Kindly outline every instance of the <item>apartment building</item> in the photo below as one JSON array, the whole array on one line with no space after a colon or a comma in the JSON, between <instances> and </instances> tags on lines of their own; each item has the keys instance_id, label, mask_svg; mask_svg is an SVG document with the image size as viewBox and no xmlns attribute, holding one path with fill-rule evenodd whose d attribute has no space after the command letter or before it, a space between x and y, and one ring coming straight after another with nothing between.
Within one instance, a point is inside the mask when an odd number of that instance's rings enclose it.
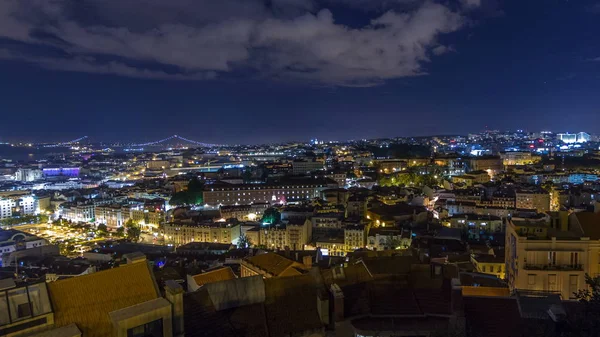
<instances>
[{"instance_id":1,"label":"apartment building","mask_svg":"<svg viewBox=\"0 0 600 337\"><path fill-rule=\"evenodd\" d=\"M599 275L600 269L600 213L582 212L569 214L565 212L549 212L535 217L523 218L513 218L508 221L506 232L506 274L509 286L513 290L520 289L557 292L564 300L574 298L575 292L586 287L585 282L585 275Z\"/></svg>"},{"instance_id":2,"label":"apartment building","mask_svg":"<svg viewBox=\"0 0 600 337\"><path fill-rule=\"evenodd\" d=\"M95 217L95 207L94 203L90 202L79 202L75 203L64 203L60 205L59 213L62 217L62 219L74 222L91 222Z\"/></svg>"},{"instance_id":3,"label":"apartment building","mask_svg":"<svg viewBox=\"0 0 600 337\"><path fill-rule=\"evenodd\" d=\"M111 228L116 228L124 226L126 222L130 219L130 210L121 206L117 204L110 205L99 205L95 207L95 220L97 224L103 224Z\"/></svg>"},{"instance_id":4,"label":"apartment building","mask_svg":"<svg viewBox=\"0 0 600 337\"><path fill-rule=\"evenodd\" d=\"M306 244L307 244L311 241L312 233L312 224L310 220L306 219L304 220L298 219L296 220L288 221L283 224L261 227L259 231L259 244L271 249L284 249L288 248L292 250L303 250Z\"/></svg>"},{"instance_id":5,"label":"apartment building","mask_svg":"<svg viewBox=\"0 0 600 337\"><path fill-rule=\"evenodd\" d=\"M522 190L516 192L516 196L515 201L516 208L527 209L535 209L541 213L550 211L550 207L551 195L543 190L539 190L531 191Z\"/></svg>"},{"instance_id":6,"label":"apartment building","mask_svg":"<svg viewBox=\"0 0 600 337\"><path fill-rule=\"evenodd\" d=\"M291 179L263 184L229 184L221 182L212 185L206 186L203 194L205 203L209 205L228 205L272 202L299 201L319 197L321 191L330 188L337 188L337 182L326 178L320 179L306 179Z\"/></svg>"},{"instance_id":7,"label":"apartment building","mask_svg":"<svg viewBox=\"0 0 600 337\"><path fill-rule=\"evenodd\" d=\"M344 246L346 252L352 252L358 249L365 248L367 239L366 230L366 226L357 224L355 225L350 224L345 226L344 231Z\"/></svg>"},{"instance_id":8,"label":"apartment building","mask_svg":"<svg viewBox=\"0 0 600 337\"><path fill-rule=\"evenodd\" d=\"M210 222L197 224L191 221L187 222L180 221L182 222L170 223L164 224L165 243L169 245L178 246L193 242L210 242L228 244L232 244L232 225L225 223L214 223Z\"/></svg>"}]
</instances>

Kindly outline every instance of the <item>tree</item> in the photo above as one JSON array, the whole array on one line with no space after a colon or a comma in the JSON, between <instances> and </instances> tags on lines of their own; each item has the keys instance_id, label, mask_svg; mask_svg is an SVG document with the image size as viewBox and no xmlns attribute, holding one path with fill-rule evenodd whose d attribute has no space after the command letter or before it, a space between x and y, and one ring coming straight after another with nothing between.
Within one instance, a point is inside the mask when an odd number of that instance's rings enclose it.
<instances>
[{"instance_id":1,"label":"tree","mask_svg":"<svg viewBox=\"0 0 600 337\"><path fill-rule=\"evenodd\" d=\"M264 223L272 224L277 223L281 220L281 215L279 211L277 209L273 208L269 208L264 211L262 221Z\"/></svg>"},{"instance_id":2,"label":"tree","mask_svg":"<svg viewBox=\"0 0 600 337\"><path fill-rule=\"evenodd\" d=\"M107 226L104 224L100 224L97 226L97 230L100 232L107 232L108 230Z\"/></svg>"},{"instance_id":3,"label":"tree","mask_svg":"<svg viewBox=\"0 0 600 337\"><path fill-rule=\"evenodd\" d=\"M600 276L592 277L586 274L585 277L588 288L577 292L575 294L576 299L582 304L582 309L571 322L570 331L565 335L570 336L577 336L586 337L597 336L600 329Z\"/></svg>"},{"instance_id":4,"label":"tree","mask_svg":"<svg viewBox=\"0 0 600 337\"><path fill-rule=\"evenodd\" d=\"M386 240L386 247L390 249L397 249L401 247L402 245L402 241L399 239L395 238L391 236L388 236Z\"/></svg>"},{"instance_id":5,"label":"tree","mask_svg":"<svg viewBox=\"0 0 600 337\"><path fill-rule=\"evenodd\" d=\"M121 227L117 228L116 233L117 236L122 237L124 236L125 229L122 225Z\"/></svg>"},{"instance_id":6,"label":"tree","mask_svg":"<svg viewBox=\"0 0 600 337\"><path fill-rule=\"evenodd\" d=\"M252 243L250 239L244 234L243 234L239 237L238 242L238 248L242 249L246 248L250 248L252 245Z\"/></svg>"},{"instance_id":7,"label":"tree","mask_svg":"<svg viewBox=\"0 0 600 337\"><path fill-rule=\"evenodd\" d=\"M188 204L189 203L189 199L187 191L179 191L181 192L174 193L170 200L169 199L169 204L172 206L176 206Z\"/></svg>"},{"instance_id":8,"label":"tree","mask_svg":"<svg viewBox=\"0 0 600 337\"><path fill-rule=\"evenodd\" d=\"M243 172L242 176L244 183L249 183L252 179L252 171L248 168Z\"/></svg>"},{"instance_id":9,"label":"tree","mask_svg":"<svg viewBox=\"0 0 600 337\"><path fill-rule=\"evenodd\" d=\"M204 185L202 181L196 177L190 180L187 187L187 191L181 191L173 194L173 195L169 201L169 204L173 206L186 205L194 205L203 204L203 191Z\"/></svg>"},{"instance_id":10,"label":"tree","mask_svg":"<svg viewBox=\"0 0 600 337\"><path fill-rule=\"evenodd\" d=\"M132 241L136 242L138 241L140 237L141 231L140 227L134 224L133 221L129 221L126 223L127 233L127 238L131 240Z\"/></svg>"}]
</instances>

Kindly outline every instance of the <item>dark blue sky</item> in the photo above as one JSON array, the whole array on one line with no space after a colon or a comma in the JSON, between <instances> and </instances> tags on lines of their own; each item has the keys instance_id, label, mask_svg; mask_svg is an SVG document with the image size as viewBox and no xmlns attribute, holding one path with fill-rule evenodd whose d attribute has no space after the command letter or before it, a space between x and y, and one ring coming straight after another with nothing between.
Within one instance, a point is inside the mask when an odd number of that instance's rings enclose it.
<instances>
[{"instance_id":1,"label":"dark blue sky","mask_svg":"<svg viewBox=\"0 0 600 337\"><path fill-rule=\"evenodd\" d=\"M174 31L160 33L172 39L166 45L150 44L134 50L99 39L91 47L85 44L90 38L67 25L76 22L90 35L101 23L103 29L122 29L123 24L109 12L96 8L99 17L83 18L76 9L66 8L57 21L54 10L31 7L3 10L0 14L16 18L12 25L0 26L0 78L0 140L62 141L88 134L93 140L145 141L179 134L199 141L224 143L258 143L316 138L345 139L476 132L486 128L600 132L600 2L551 0L511 1L441 3L449 12L424 11L434 3L415 0L401 8L389 8L386 2L366 10L348 0L330 0L336 3L313 3L309 8L287 7L249 18L227 13L221 22L230 28L235 20L265 26L249 28L253 36L241 43L244 50L237 49L240 35L209 33L228 43L206 42L204 32ZM147 17L127 29L145 34L155 24L180 20L184 24L195 18L161 18ZM188 39L182 57L176 56L178 34L202 38L200 48L187 50ZM385 47L402 38L402 50L414 44L413 35L420 35L418 42L423 50L393 53ZM397 21L371 24L369 35L351 29L365 28L370 19L378 18L393 9ZM331 10L333 24L306 22L307 15L327 21L323 8ZM108 30L94 36L113 34L121 40L131 38L120 31ZM23 13L43 12L34 20L17 21ZM344 41L339 54L331 55L337 41ZM128 40L128 46L144 40L144 34ZM361 53L374 44L377 54ZM447 21L436 27L428 27L439 18ZM452 21L451 12L461 17L459 23ZM403 22L402 11L413 18ZM23 28L27 35L13 33ZM296 4L305 0L285 0ZM325 33L335 38L321 39ZM405 29L411 36L403 38ZM191 3L179 0L185 7ZM192 74L194 78L178 78Z\"/></svg>"}]
</instances>

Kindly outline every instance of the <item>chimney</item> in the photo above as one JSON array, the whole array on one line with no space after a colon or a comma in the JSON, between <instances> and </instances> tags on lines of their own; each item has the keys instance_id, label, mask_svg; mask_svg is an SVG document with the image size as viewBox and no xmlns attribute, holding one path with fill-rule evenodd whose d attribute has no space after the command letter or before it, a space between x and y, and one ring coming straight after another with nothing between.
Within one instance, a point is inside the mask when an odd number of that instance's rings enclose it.
<instances>
[{"instance_id":1,"label":"chimney","mask_svg":"<svg viewBox=\"0 0 600 337\"><path fill-rule=\"evenodd\" d=\"M183 289L180 284L172 280L167 280L165 283L165 297L172 305L173 327L173 337L184 337L184 320L183 297Z\"/></svg>"},{"instance_id":2,"label":"chimney","mask_svg":"<svg viewBox=\"0 0 600 337\"><path fill-rule=\"evenodd\" d=\"M308 269L312 268L312 256L308 255L309 256L303 256L303 263Z\"/></svg>"},{"instance_id":3,"label":"chimney","mask_svg":"<svg viewBox=\"0 0 600 337\"><path fill-rule=\"evenodd\" d=\"M289 246L285 246L285 253L284 253L286 258L289 258L287 259L291 258L290 250Z\"/></svg>"},{"instance_id":4,"label":"chimney","mask_svg":"<svg viewBox=\"0 0 600 337\"><path fill-rule=\"evenodd\" d=\"M566 211L560 211L559 214L560 230L563 231L568 231L569 229L569 213Z\"/></svg>"},{"instance_id":5,"label":"chimney","mask_svg":"<svg viewBox=\"0 0 600 337\"><path fill-rule=\"evenodd\" d=\"M330 290L332 297L333 301L333 318L335 322L343 321L345 316L344 311L344 296L343 292L340 287L336 284L332 284Z\"/></svg>"},{"instance_id":6,"label":"chimney","mask_svg":"<svg viewBox=\"0 0 600 337\"><path fill-rule=\"evenodd\" d=\"M464 309L462 291L462 286L459 278L452 278L451 281L451 307L452 317L450 321L450 325L454 331L465 331L465 324Z\"/></svg>"}]
</instances>

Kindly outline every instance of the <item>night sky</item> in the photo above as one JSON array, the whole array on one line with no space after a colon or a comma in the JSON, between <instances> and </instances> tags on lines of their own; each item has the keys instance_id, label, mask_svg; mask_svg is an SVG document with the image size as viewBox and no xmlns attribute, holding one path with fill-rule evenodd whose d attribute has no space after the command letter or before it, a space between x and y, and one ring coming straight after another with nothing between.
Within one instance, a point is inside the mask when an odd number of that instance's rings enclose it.
<instances>
[{"instance_id":1,"label":"night sky","mask_svg":"<svg viewBox=\"0 0 600 337\"><path fill-rule=\"evenodd\" d=\"M259 143L312 139L349 139L478 132L487 128L541 130L600 133L600 0L465 0L443 1L401 0L120 0L0 0L0 141L64 141L88 134L93 141L147 141L177 134L199 141L221 143Z\"/></svg>"}]
</instances>

